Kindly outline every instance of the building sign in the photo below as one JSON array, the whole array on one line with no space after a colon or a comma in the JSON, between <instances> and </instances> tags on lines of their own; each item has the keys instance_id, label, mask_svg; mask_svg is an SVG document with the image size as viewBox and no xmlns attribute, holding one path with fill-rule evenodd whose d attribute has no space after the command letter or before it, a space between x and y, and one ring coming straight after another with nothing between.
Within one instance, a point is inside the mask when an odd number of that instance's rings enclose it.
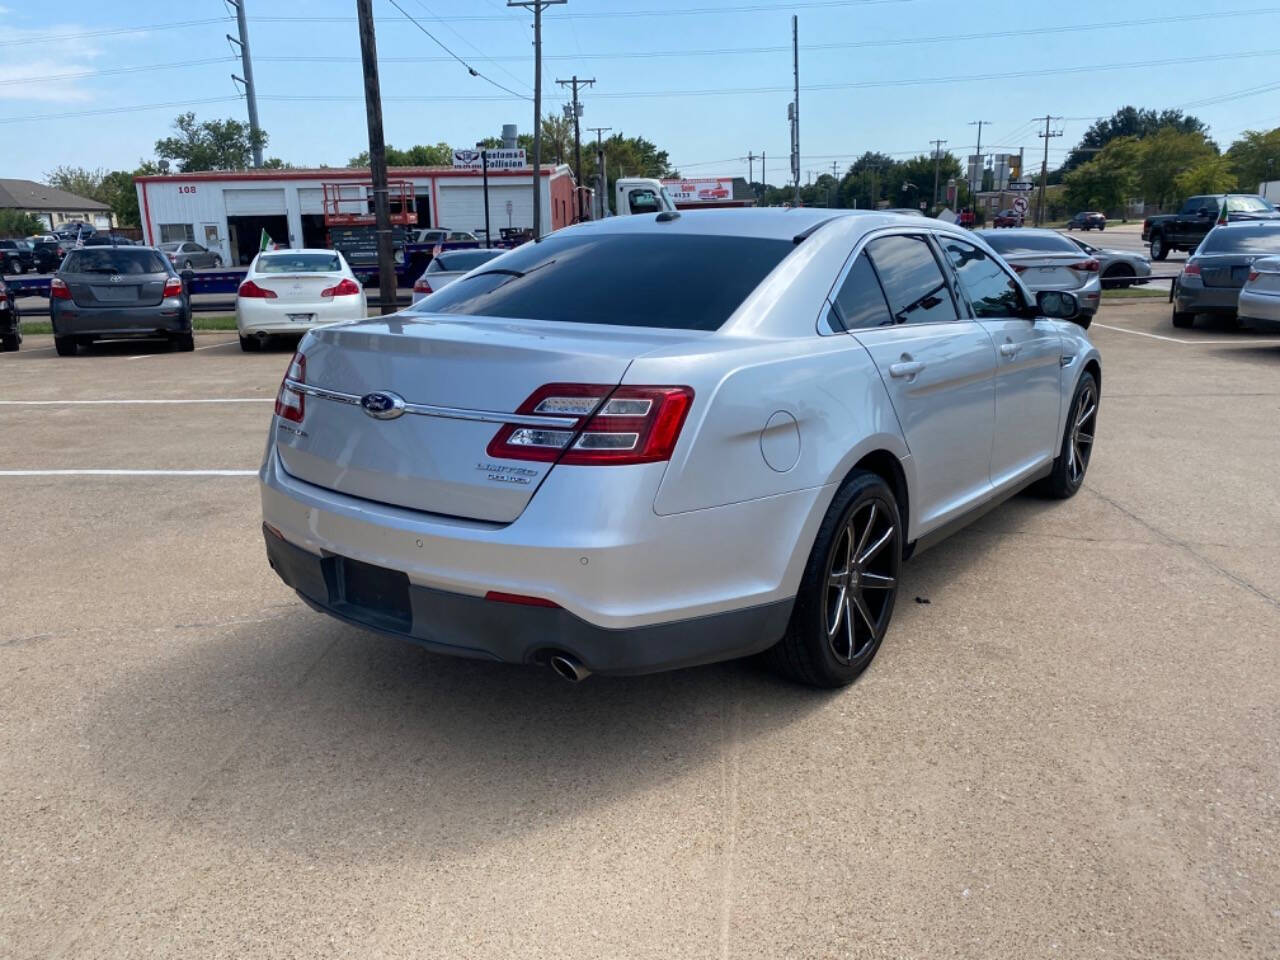
<instances>
[{"instance_id":1,"label":"building sign","mask_svg":"<svg viewBox=\"0 0 1280 960\"><path fill-rule=\"evenodd\" d=\"M733 178L690 178L689 179L663 180L662 183L675 203L716 202L733 199Z\"/></svg>"},{"instance_id":2,"label":"building sign","mask_svg":"<svg viewBox=\"0 0 1280 960\"><path fill-rule=\"evenodd\" d=\"M491 148L486 151L487 155L487 166L489 170L521 170L529 168L524 148L511 149L505 148ZM483 165L480 149L453 149L452 166L457 169L481 170Z\"/></svg>"}]
</instances>

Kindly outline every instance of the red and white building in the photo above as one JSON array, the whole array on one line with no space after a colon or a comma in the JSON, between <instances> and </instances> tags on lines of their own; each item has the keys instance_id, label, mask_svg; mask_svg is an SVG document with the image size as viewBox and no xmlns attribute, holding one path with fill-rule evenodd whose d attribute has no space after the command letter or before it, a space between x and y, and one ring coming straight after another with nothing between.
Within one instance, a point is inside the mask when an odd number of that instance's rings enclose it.
<instances>
[{"instance_id":1,"label":"red and white building","mask_svg":"<svg viewBox=\"0 0 1280 960\"><path fill-rule=\"evenodd\" d=\"M371 175L368 169L324 168L202 172L135 177L144 243L193 240L220 251L226 265L247 264L258 249L263 230L282 247L326 247L325 198L341 191L345 204L362 189L368 192ZM389 179L402 185L391 192L393 213L406 213L409 227L435 227L474 232L485 228L485 209L481 170L440 167L389 167ZM503 228L530 229L533 225L533 169L488 171L490 228L495 239ZM543 165L539 178L542 234L576 222L575 185L568 165Z\"/></svg>"}]
</instances>

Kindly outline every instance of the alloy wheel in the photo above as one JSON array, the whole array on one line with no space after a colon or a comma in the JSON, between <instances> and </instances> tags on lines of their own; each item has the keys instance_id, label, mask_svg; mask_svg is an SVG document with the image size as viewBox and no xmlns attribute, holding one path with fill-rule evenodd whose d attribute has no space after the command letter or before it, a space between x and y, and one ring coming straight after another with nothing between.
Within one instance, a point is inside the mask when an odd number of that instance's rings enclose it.
<instances>
[{"instance_id":1,"label":"alloy wheel","mask_svg":"<svg viewBox=\"0 0 1280 960\"><path fill-rule=\"evenodd\" d=\"M1068 475L1073 486L1081 483L1086 470L1093 445L1097 411L1097 392L1092 382L1087 382L1081 392L1078 403L1074 409L1068 451Z\"/></svg>"},{"instance_id":2,"label":"alloy wheel","mask_svg":"<svg viewBox=\"0 0 1280 960\"><path fill-rule=\"evenodd\" d=\"M899 554L899 518L896 511L872 499L854 508L836 542L829 562L826 592L826 619L827 642L833 656L842 664L851 663L877 644L887 628L897 586L897 558Z\"/></svg>"}]
</instances>

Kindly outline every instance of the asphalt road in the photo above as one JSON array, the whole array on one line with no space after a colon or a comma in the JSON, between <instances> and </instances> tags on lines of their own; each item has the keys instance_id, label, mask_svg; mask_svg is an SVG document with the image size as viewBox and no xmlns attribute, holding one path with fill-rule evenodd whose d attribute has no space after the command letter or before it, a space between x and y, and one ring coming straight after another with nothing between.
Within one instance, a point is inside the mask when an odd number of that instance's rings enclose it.
<instances>
[{"instance_id":1,"label":"asphalt road","mask_svg":"<svg viewBox=\"0 0 1280 960\"><path fill-rule=\"evenodd\" d=\"M14 960L83 957L462 957L1259 958L1280 956L1280 432L1280 339L1214 328L1174 331L1159 300L1108 303L1092 330L1106 363L1097 450L1083 491L1065 503L1018 497L905 566L903 594L884 651L855 686L832 694L797 688L741 662L630 680L595 677L575 687L542 670L439 658L312 613L273 576L264 559L254 476L287 351L243 356L231 336L201 335L193 355L127 345L59 359L44 336L0 360L0 546L0 956ZM56 473L106 469L236 472L156 475Z\"/></svg>"}]
</instances>

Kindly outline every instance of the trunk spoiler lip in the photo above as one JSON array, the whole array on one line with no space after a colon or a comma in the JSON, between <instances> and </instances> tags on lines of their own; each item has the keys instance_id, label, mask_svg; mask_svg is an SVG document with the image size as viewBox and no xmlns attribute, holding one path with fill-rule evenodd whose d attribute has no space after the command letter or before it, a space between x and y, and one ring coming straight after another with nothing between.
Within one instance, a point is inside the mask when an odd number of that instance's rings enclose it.
<instances>
[{"instance_id":1,"label":"trunk spoiler lip","mask_svg":"<svg viewBox=\"0 0 1280 960\"><path fill-rule=\"evenodd\" d=\"M580 418L537 414L520 414L427 404L404 401L403 414L408 414L485 423L508 424L545 428L550 427L575 427ZM285 378L285 383L291 390L308 396L356 406L361 406L362 396L320 387Z\"/></svg>"}]
</instances>

